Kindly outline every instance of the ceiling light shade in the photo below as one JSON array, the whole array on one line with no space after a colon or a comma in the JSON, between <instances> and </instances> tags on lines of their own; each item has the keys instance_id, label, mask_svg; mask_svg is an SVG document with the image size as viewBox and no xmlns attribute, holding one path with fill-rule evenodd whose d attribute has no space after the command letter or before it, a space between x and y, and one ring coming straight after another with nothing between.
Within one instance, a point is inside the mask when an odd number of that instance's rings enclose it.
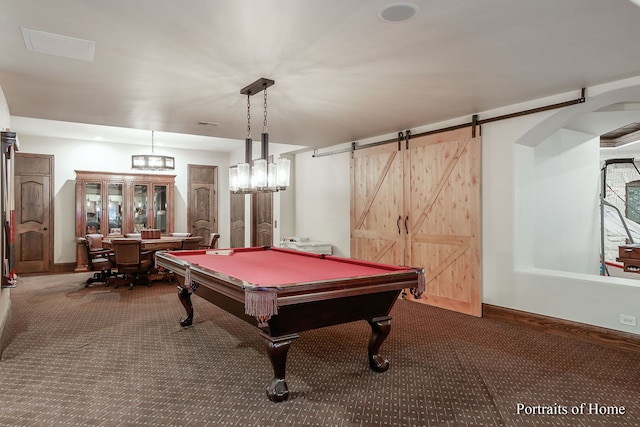
<instances>
[{"instance_id":1,"label":"ceiling light shade","mask_svg":"<svg viewBox=\"0 0 640 427\"><path fill-rule=\"evenodd\" d=\"M276 172L276 186L280 188L287 188L290 184L290 159L286 158L279 158L276 163L277 167Z\"/></svg>"},{"instance_id":2,"label":"ceiling light shade","mask_svg":"<svg viewBox=\"0 0 640 427\"><path fill-rule=\"evenodd\" d=\"M267 159L256 159L252 167L252 184L252 188L263 189L267 187Z\"/></svg>"},{"instance_id":3,"label":"ceiling light shade","mask_svg":"<svg viewBox=\"0 0 640 427\"><path fill-rule=\"evenodd\" d=\"M273 80L262 78L239 91L242 95L247 95L247 137L245 141L245 161L229 168L229 188L232 193L243 194L262 192L273 192L287 189L290 182L290 159L280 158L275 162L269 163L268 147L269 141L269 135L267 131L267 88L275 83ZM261 135L261 157L255 160L251 159L253 141L251 137L250 116L250 96L260 92L264 92L264 116L263 131Z\"/></svg>"},{"instance_id":4,"label":"ceiling light shade","mask_svg":"<svg viewBox=\"0 0 640 427\"><path fill-rule=\"evenodd\" d=\"M143 170L175 170L175 159L169 156L151 155L132 155L132 169Z\"/></svg>"},{"instance_id":5,"label":"ceiling light shade","mask_svg":"<svg viewBox=\"0 0 640 427\"><path fill-rule=\"evenodd\" d=\"M155 171L170 170L175 170L175 161L174 157L154 154L154 131L152 131L152 154L132 155L131 159L132 163L131 168L135 170L151 170Z\"/></svg>"}]
</instances>

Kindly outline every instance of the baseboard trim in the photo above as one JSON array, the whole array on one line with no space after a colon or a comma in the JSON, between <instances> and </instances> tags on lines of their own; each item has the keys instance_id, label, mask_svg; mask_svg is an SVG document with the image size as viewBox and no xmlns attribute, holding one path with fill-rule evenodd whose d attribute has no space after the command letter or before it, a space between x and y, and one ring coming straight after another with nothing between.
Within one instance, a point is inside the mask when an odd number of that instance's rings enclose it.
<instances>
[{"instance_id":1,"label":"baseboard trim","mask_svg":"<svg viewBox=\"0 0 640 427\"><path fill-rule=\"evenodd\" d=\"M640 353L640 336L614 330L531 313L488 304L483 304L483 317L501 320L514 324L523 324L546 333L576 339L582 341L615 349Z\"/></svg>"},{"instance_id":2,"label":"baseboard trim","mask_svg":"<svg viewBox=\"0 0 640 427\"><path fill-rule=\"evenodd\" d=\"M76 263L56 263L58 264L54 264L51 273L57 274L64 273L72 273L74 272L76 267Z\"/></svg>"},{"instance_id":3,"label":"baseboard trim","mask_svg":"<svg viewBox=\"0 0 640 427\"><path fill-rule=\"evenodd\" d=\"M18 273L18 277L27 277L45 275L53 274L57 274L74 273L76 268L76 263L58 263L51 265L49 271L44 272L22 273ZM20 283L18 280L18 284Z\"/></svg>"}]
</instances>

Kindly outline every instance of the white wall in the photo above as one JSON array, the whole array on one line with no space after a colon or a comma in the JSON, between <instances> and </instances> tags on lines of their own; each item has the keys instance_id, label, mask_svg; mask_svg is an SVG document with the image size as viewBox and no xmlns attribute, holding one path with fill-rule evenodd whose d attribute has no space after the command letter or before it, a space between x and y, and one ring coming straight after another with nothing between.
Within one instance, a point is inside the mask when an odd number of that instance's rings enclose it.
<instances>
[{"instance_id":1,"label":"white wall","mask_svg":"<svg viewBox=\"0 0 640 427\"><path fill-rule=\"evenodd\" d=\"M487 124L482 126L482 228L483 302L496 305L638 334L638 328L619 324L619 314L640 317L640 287L636 280L586 274L593 268L594 251L598 251L599 227L593 227L594 211L597 207L597 191L594 187L599 169L596 158L595 135L583 135L563 130L573 120L612 103L640 101L640 77L586 89L589 99L583 104ZM332 243L337 255L350 256L350 153L313 158L310 151L295 155L294 195L295 211L287 221L295 221L294 234ZM66 252L73 247L74 213L73 169L91 169L86 159L95 158L97 151L73 142L21 138L21 151L56 154L56 262L71 262L75 252ZM177 194L186 202L186 163L220 165L220 227L224 244L228 227L227 156L203 152L185 152L174 153L178 163ZM114 171L128 163L132 147L98 146L101 169ZM578 93L568 93L478 114L482 119L577 98ZM412 129L413 134L470 121L469 117ZM177 212L176 229L180 229L181 220L186 224L186 211ZM580 248L576 254L573 241L596 248ZM386 140L394 137L390 133L370 140ZM549 207L547 199L558 206L557 211ZM578 185L574 192L567 187ZM575 215L573 206L580 206Z\"/></svg>"},{"instance_id":2,"label":"white wall","mask_svg":"<svg viewBox=\"0 0 640 427\"><path fill-rule=\"evenodd\" d=\"M131 168L131 154L148 153L148 147L93 141L64 140L20 135L20 152L55 155L54 214L54 263L66 263L75 262L76 255L75 238L75 170L101 171L135 173ZM156 153L174 156L176 160L176 170L169 172L156 172L160 174L175 174L175 231L187 231L187 164L193 164L218 166L219 193L218 208L219 230L221 234L220 247L228 246L229 242L229 206L228 183L228 154L205 151L189 150L174 150L166 149L156 149Z\"/></svg>"},{"instance_id":3,"label":"white wall","mask_svg":"<svg viewBox=\"0 0 640 427\"><path fill-rule=\"evenodd\" d=\"M534 153L534 195L535 217L532 226L535 232L534 249L534 265L540 268L591 274L599 274L600 234L596 233L599 229L599 159L600 148L599 138L578 132L565 129L560 129L535 147Z\"/></svg>"},{"instance_id":4,"label":"white wall","mask_svg":"<svg viewBox=\"0 0 640 427\"><path fill-rule=\"evenodd\" d=\"M8 106L2 87L0 87L0 129L5 130L10 130L10 114Z\"/></svg>"},{"instance_id":5,"label":"white wall","mask_svg":"<svg viewBox=\"0 0 640 427\"><path fill-rule=\"evenodd\" d=\"M296 167L296 192L295 235L303 237L309 237L311 241L323 242L332 244L334 255L349 257L350 250L350 153L344 153L322 157L312 157L312 152L297 154L295 159Z\"/></svg>"},{"instance_id":6,"label":"white wall","mask_svg":"<svg viewBox=\"0 0 640 427\"><path fill-rule=\"evenodd\" d=\"M570 131L563 128L577 117L617 102L640 100L640 77L587 89L587 103L489 123L482 126L482 247L483 303L496 305L637 334L639 328L619 324L619 315L624 314L640 317L640 287L637 280L598 276L599 233L598 200L599 155L597 135ZM297 171L296 200L296 233L320 240L330 240L341 255L349 255L349 153L312 159L309 152L296 155ZM578 91L479 113L480 120L574 99L580 96ZM467 122L469 117L412 129L413 134ZM371 140L386 140L393 136L385 135Z\"/></svg>"},{"instance_id":7,"label":"white wall","mask_svg":"<svg viewBox=\"0 0 640 427\"><path fill-rule=\"evenodd\" d=\"M586 92L591 95L584 104L507 121L495 122L483 129L483 160L502 159L503 167L483 173L483 188L513 182L513 188L503 194L503 199L483 197L483 237L483 302L516 309L638 334L638 328L619 324L619 314L639 316L640 287L637 280L598 276L599 228L598 208L600 164L597 135L580 134L562 128L575 118L610 104L640 97L636 82L619 82L624 89L601 87L591 88ZM499 143L510 139L509 147ZM506 253L513 252L513 259Z\"/></svg>"}]
</instances>

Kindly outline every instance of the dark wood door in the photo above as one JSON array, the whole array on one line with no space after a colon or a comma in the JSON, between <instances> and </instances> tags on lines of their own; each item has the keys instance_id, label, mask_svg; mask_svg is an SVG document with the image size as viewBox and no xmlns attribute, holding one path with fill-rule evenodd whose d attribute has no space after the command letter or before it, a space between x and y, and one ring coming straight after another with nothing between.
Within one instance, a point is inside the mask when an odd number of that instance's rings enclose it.
<instances>
[{"instance_id":1,"label":"dark wood door","mask_svg":"<svg viewBox=\"0 0 640 427\"><path fill-rule=\"evenodd\" d=\"M52 264L53 244L52 235L53 213L51 208L52 186L53 156L23 154L17 153L15 161L16 228L16 273L48 273Z\"/></svg>"},{"instance_id":2,"label":"dark wood door","mask_svg":"<svg viewBox=\"0 0 640 427\"><path fill-rule=\"evenodd\" d=\"M218 204L217 181L217 166L193 165L188 165L189 194L188 195L188 222L187 226L189 231L195 236L201 236L203 243L207 243L211 232L218 232Z\"/></svg>"},{"instance_id":3,"label":"dark wood door","mask_svg":"<svg viewBox=\"0 0 640 427\"><path fill-rule=\"evenodd\" d=\"M245 247L245 194L230 194L230 247Z\"/></svg>"},{"instance_id":4,"label":"dark wood door","mask_svg":"<svg viewBox=\"0 0 640 427\"><path fill-rule=\"evenodd\" d=\"M273 245L273 193L257 193L252 196L252 215L251 246L269 246Z\"/></svg>"}]
</instances>

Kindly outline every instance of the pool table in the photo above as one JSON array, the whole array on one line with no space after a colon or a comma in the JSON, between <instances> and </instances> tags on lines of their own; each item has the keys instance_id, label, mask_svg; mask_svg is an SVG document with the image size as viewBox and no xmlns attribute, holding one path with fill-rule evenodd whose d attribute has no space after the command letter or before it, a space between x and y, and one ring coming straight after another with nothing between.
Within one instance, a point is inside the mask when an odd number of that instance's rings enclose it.
<instances>
[{"instance_id":1,"label":"pool table","mask_svg":"<svg viewBox=\"0 0 640 427\"><path fill-rule=\"evenodd\" d=\"M257 326L267 343L267 353L273 368L274 378L267 389L267 397L274 402L287 400L289 393L285 378L286 360L289 347L299 332L358 320L367 320L372 330L368 346L369 365L375 372L385 372L390 362L377 353L390 331L391 323L390 311L403 289L409 289L416 298L424 291L424 269L375 263L272 247L256 247L214 250L170 251L156 253L156 265L174 272L178 280L179 298L187 313L181 321L182 327L191 326L194 314L190 294L197 295L242 319Z\"/></svg>"}]
</instances>

